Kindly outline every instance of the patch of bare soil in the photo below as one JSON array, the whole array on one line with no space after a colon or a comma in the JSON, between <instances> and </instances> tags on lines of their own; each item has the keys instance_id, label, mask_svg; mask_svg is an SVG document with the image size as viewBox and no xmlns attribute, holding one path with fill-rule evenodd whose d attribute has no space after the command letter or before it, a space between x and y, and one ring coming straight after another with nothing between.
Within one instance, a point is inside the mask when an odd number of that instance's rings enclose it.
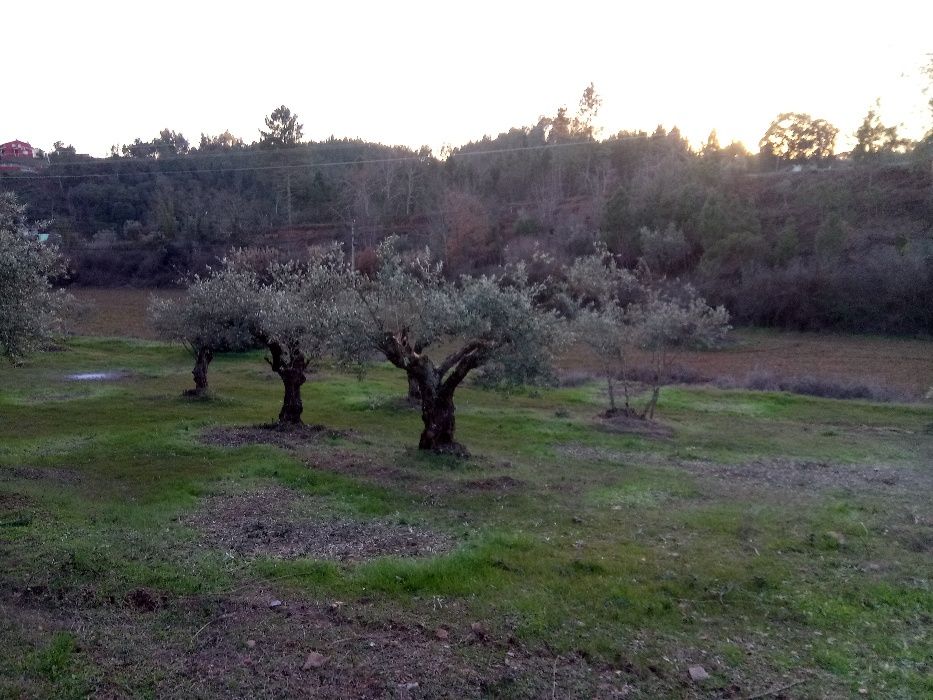
<instances>
[{"instance_id":1,"label":"patch of bare soil","mask_svg":"<svg viewBox=\"0 0 933 700\"><path fill-rule=\"evenodd\" d=\"M14 592L0 595L9 623L23 637L42 645L50 630L68 630L77 636L80 654L88 657L96 669L95 697L120 697L150 693L160 698L223 697L276 698L394 698L403 699L476 698L505 696L519 698L630 697L637 687L651 697L657 680L650 673L623 663L618 668L592 663L577 654L554 655L546 650L529 649L504 632L494 632L470 619L451 619L437 628L413 620L373 619L367 603L346 604L290 599L269 607L278 594L262 590L227 596L169 599L156 605L137 605L129 599L105 605L52 607Z\"/></svg>"},{"instance_id":2,"label":"patch of bare soil","mask_svg":"<svg viewBox=\"0 0 933 700\"><path fill-rule=\"evenodd\" d=\"M776 495L783 489L800 491L836 489L907 495L929 493L933 487L933 471L883 465L833 464L835 463L780 458L760 459L738 464L725 464L704 460L686 460L655 454L575 444L564 444L555 447L557 453L576 459L600 460L618 464L647 464L682 469L696 476L709 478L734 485L743 483L767 488Z\"/></svg>"},{"instance_id":3,"label":"patch of bare soil","mask_svg":"<svg viewBox=\"0 0 933 700\"><path fill-rule=\"evenodd\" d=\"M30 498L24 495L10 492L0 491L0 527L13 527L30 523L33 517L34 503Z\"/></svg>"},{"instance_id":4,"label":"patch of bare soil","mask_svg":"<svg viewBox=\"0 0 933 700\"><path fill-rule=\"evenodd\" d=\"M276 423L253 426L219 427L202 432L199 440L205 444L229 447L238 447L255 444L267 444L290 449L297 449L323 440L349 437L350 432L332 429L319 425L284 426Z\"/></svg>"},{"instance_id":5,"label":"patch of bare soil","mask_svg":"<svg viewBox=\"0 0 933 700\"><path fill-rule=\"evenodd\" d=\"M463 486L469 489L483 491L510 491L517 490L526 486L525 482L507 475L499 476L473 480L464 481Z\"/></svg>"},{"instance_id":6,"label":"patch of bare soil","mask_svg":"<svg viewBox=\"0 0 933 700\"><path fill-rule=\"evenodd\" d=\"M400 468L384 464L370 457L363 455L341 450L329 450L314 454L306 461L309 467L339 474L365 479L381 486L393 487L404 483L406 488L410 488L414 483L422 481L421 477L413 473Z\"/></svg>"},{"instance_id":7,"label":"patch of bare soil","mask_svg":"<svg viewBox=\"0 0 933 700\"><path fill-rule=\"evenodd\" d=\"M832 489L881 492L891 494L929 493L933 486L933 474L916 469L885 466L841 465L831 463L773 458L752 461L736 465L725 465L707 461L676 460L675 465L695 475L712 478L733 484L745 482L775 490L788 489L799 492Z\"/></svg>"},{"instance_id":8,"label":"patch of bare soil","mask_svg":"<svg viewBox=\"0 0 933 700\"><path fill-rule=\"evenodd\" d=\"M662 456L652 453L646 453L635 451L630 451L572 443L554 445L554 451L559 455L578 460L604 461L617 464L669 463Z\"/></svg>"},{"instance_id":9,"label":"patch of bare soil","mask_svg":"<svg viewBox=\"0 0 933 700\"><path fill-rule=\"evenodd\" d=\"M596 428L605 432L628 434L657 439L670 439L673 435L673 430L668 426L652 420L644 419L618 411L613 413L607 412L600 415L599 419L595 424Z\"/></svg>"},{"instance_id":10,"label":"patch of bare soil","mask_svg":"<svg viewBox=\"0 0 933 700\"><path fill-rule=\"evenodd\" d=\"M326 449L318 451L306 451L308 468L360 478L385 488L402 488L408 493L424 494L435 506L440 498L468 491L495 491L506 493L529 487L526 483L507 475L493 476L478 479L460 480L456 478L443 478L383 463L367 455L338 449ZM471 464L483 467L503 467L475 457Z\"/></svg>"},{"instance_id":11,"label":"patch of bare soil","mask_svg":"<svg viewBox=\"0 0 933 700\"><path fill-rule=\"evenodd\" d=\"M430 556L449 551L455 544L453 537L417 526L397 524L386 520L358 520L322 515L314 510L313 499L301 499L299 495L282 487L274 486L243 493L225 493L207 496L202 507L183 521L198 530L205 545L248 557L265 556L284 558L309 557L340 561L357 561L383 556Z\"/></svg>"},{"instance_id":12,"label":"patch of bare soil","mask_svg":"<svg viewBox=\"0 0 933 700\"><path fill-rule=\"evenodd\" d=\"M61 484L74 484L82 482L82 475L74 470L66 468L41 468L24 465L0 468L0 481L9 481L17 479L40 481L50 481Z\"/></svg>"}]
</instances>

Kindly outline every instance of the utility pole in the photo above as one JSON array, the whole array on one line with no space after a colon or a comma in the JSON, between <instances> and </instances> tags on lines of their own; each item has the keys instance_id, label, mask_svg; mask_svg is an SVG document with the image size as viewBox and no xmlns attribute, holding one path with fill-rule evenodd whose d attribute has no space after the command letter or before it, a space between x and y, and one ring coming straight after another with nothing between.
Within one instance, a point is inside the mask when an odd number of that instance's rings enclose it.
<instances>
[{"instance_id":1,"label":"utility pole","mask_svg":"<svg viewBox=\"0 0 933 700\"><path fill-rule=\"evenodd\" d=\"M351 219L351 253L350 260L351 270L355 268L355 219Z\"/></svg>"},{"instance_id":2,"label":"utility pole","mask_svg":"<svg viewBox=\"0 0 933 700\"><path fill-rule=\"evenodd\" d=\"M293 224L292 211L291 181L291 173L289 172L286 177L286 186L287 208L287 215L289 227L291 228Z\"/></svg>"}]
</instances>

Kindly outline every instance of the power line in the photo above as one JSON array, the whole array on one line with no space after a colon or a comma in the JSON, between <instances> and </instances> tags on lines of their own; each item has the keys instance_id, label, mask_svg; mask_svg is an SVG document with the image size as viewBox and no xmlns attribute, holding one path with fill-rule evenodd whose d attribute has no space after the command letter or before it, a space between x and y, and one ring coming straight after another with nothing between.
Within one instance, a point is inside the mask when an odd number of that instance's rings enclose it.
<instances>
[{"instance_id":1,"label":"power line","mask_svg":"<svg viewBox=\"0 0 933 700\"><path fill-rule=\"evenodd\" d=\"M196 148L188 153L171 155L159 155L155 157L140 157L124 156L82 159L55 163L52 166L75 167L94 167L123 162L144 162L161 163L188 160L195 160L215 158L231 158L252 157L282 154L305 154L320 149L338 150L343 149L360 149L406 150L413 151L410 147L402 145L388 145L362 141L354 141L347 139L340 142L306 142L289 146L269 148L253 144L244 144L238 147L228 147L221 151L202 152ZM139 144L141 146L152 146L152 141ZM47 151L48 156L54 152ZM131 147L137 144L126 144Z\"/></svg>"},{"instance_id":2,"label":"power line","mask_svg":"<svg viewBox=\"0 0 933 700\"><path fill-rule=\"evenodd\" d=\"M349 224L345 220L335 220L309 223L289 228L281 228L264 233L256 233L249 242L213 242L190 240L179 241L180 246L191 251L217 250L228 251L231 247L263 245L292 248L305 247L312 242L300 239L304 236L313 235L317 231L324 233L348 228ZM111 245L96 247L90 239L81 244L70 240L57 245L65 253L85 252L130 251L136 250L149 251L157 250L161 245L171 244L173 241L147 242L116 239ZM357 233L375 234L389 232L404 232L408 235L427 235L432 222L424 220L404 223L387 223L363 222L358 220L354 223ZM537 205L534 201L505 203L485 210L494 213L505 212ZM418 212L414 216L422 219L456 213L457 209L447 208ZM585 195L562 198L555 206L562 206L588 199Z\"/></svg>"},{"instance_id":3,"label":"power line","mask_svg":"<svg viewBox=\"0 0 933 700\"><path fill-rule=\"evenodd\" d=\"M284 164L260 166L248 166L228 168L202 168L178 170L73 174L23 175L8 175L13 181L34 180L58 180L67 179L157 176L264 171L280 170L321 169L329 167L338 167L424 161L428 156L413 155L387 158L328 161L317 163ZM522 152L541 151L583 146L596 147L610 143L643 137L631 136L608 142L583 141L504 148L452 153L448 159L498 155ZM163 159L108 159L100 161L99 165L118 165L126 163L161 163ZM177 157L179 161L188 157Z\"/></svg>"},{"instance_id":4,"label":"power line","mask_svg":"<svg viewBox=\"0 0 933 700\"><path fill-rule=\"evenodd\" d=\"M298 143L292 146L283 146L271 148L261 146L257 143L243 145L220 152L200 152L195 145L193 152L167 156L161 155L154 158L110 157L64 162L54 164L69 167L94 167L123 162L156 162L160 163L194 159L254 157L272 154L286 154L307 153L319 149L361 149L404 150L411 151L414 157L429 157L417 155L411 147L399 144L384 144L346 138L341 140ZM522 148L535 148L590 144L595 145L610 143L631 138L647 138L647 134L613 138L612 141L582 141L559 144L541 144ZM458 146L460 149L484 144L485 139ZM461 156L479 152L485 153L494 151L474 151L470 153L456 153L451 156ZM143 142L140 146L150 146L153 142ZM508 132L499 135L509 136ZM130 147L136 144L125 144Z\"/></svg>"}]
</instances>

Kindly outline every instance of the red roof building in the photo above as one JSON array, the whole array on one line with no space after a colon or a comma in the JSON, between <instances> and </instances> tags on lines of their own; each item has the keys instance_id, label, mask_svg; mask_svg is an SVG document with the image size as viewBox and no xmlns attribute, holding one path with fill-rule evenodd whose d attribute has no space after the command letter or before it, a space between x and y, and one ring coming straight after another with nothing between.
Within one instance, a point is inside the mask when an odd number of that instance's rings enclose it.
<instances>
[{"instance_id":1,"label":"red roof building","mask_svg":"<svg viewBox=\"0 0 933 700\"><path fill-rule=\"evenodd\" d=\"M18 140L14 140L6 143L0 144L0 158L31 158L35 157L34 149L29 143Z\"/></svg>"}]
</instances>

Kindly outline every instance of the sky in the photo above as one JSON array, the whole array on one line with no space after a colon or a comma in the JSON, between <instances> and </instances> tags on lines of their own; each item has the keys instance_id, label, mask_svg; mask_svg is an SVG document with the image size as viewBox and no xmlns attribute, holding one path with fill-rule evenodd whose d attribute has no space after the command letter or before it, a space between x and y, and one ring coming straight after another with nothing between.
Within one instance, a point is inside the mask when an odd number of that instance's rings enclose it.
<instances>
[{"instance_id":1,"label":"sky","mask_svg":"<svg viewBox=\"0 0 933 700\"><path fill-rule=\"evenodd\" d=\"M109 153L110 145L154 138L166 126L197 143L201 133L216 134L228 129L248 142L256 140L265 116L282 103L300 116L306 139L321 140L331 135L413 146L458 145L519 126L528 126L566 104L573 112L585 87L592 81L604 102L596 122L603 137L622 131L677 126L697 146L716 128L721 143L740 139L753 150L776 114L793 110L829 120L841 130L837 148L846 149L868 109L880 98L882 120L915 139L933 126L921 71L933 52L933 3L891 0L881 5L856 2L644 2L404 1L277 2L190 0L80 1L14 0L4 3L0 59L4 85L0 101L0 142L17 138L49 150L57 139L98 157Z\"/></svg>"}]
</instances>

